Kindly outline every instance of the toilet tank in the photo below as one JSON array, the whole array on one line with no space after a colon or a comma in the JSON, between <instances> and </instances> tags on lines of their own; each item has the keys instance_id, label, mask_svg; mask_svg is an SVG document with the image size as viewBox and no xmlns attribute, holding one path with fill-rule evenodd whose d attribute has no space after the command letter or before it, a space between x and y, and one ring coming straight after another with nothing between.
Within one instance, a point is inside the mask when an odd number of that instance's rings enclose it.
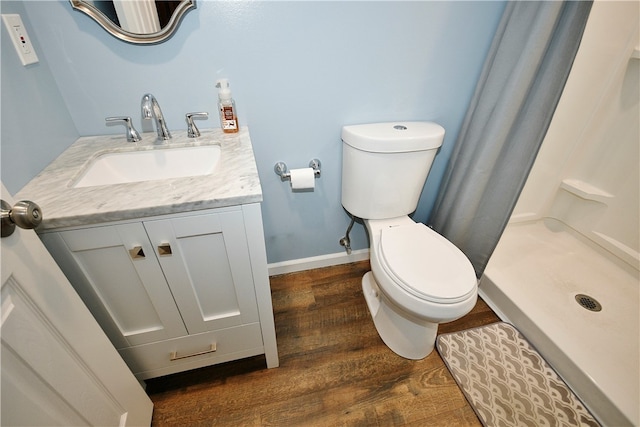
<instances>
[{"instance_id":1,"label":"toilet tank","mask_svg":"<svg viewBox=\"0 0 640 427\"><path fill-rule=\"evenodd\" d=\"M342 204L347 211L357 217L367 219L383 219L403 216L414 212L431 166L438 149L442 144L445 132L443 126L430 122L391 122L345 126L342 130L343 152L342 177Z\"/></svg>"}]
</instances>

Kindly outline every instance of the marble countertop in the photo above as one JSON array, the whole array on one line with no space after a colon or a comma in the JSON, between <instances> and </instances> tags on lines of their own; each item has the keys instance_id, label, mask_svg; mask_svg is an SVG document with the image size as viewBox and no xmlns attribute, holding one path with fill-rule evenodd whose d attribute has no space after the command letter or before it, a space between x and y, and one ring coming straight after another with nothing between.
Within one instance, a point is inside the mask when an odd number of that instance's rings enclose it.
<instances>
[{"instance_id":1,"label":"marble countertop","mask_svg":"<svg viewBox=\"0 0 640 427\"><path fill-rule=\"evenodd\" d=\"M202 130L200 138L187 138L185 130L172 132L173 138L166 144L159 145L155 143L156 133L144 133L142 141L137 143L127 142L124 135L81 137L15 195L16 200L32 200L40 206L43 214L43 222L38 228L38 232L65 227L82 226L106 222L132 219L258 202L262 201L262 192L248 129L243 126L237 134L224 134L220 129ZM88 161L101 155L114 152L158 149L212 144L221 145L220 159L216 170L210 175L79 188L71 187L83 170Z\"/></svg>"}]
</instances>

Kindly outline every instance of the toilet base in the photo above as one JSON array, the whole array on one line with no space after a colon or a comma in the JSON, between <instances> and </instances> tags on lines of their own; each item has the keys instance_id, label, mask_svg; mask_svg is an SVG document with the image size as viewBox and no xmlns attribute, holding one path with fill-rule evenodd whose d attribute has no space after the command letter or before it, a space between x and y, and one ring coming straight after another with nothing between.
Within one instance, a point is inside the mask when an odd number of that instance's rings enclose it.
<instances>
[{"instance_id":1,"label":"toilet base","mask_svg":"<svg viewBox=\"0 0 640 427\"><path fill-rule=\"evenodd\" d=\"M433 351L437 334L438 324L421 319L398 309L384 295L380 290L371 271L363 275L362 286L366 302L378 333L385 344L398 355L405 358L415 360L423 359Z\"/></svg>"}]
</instances>

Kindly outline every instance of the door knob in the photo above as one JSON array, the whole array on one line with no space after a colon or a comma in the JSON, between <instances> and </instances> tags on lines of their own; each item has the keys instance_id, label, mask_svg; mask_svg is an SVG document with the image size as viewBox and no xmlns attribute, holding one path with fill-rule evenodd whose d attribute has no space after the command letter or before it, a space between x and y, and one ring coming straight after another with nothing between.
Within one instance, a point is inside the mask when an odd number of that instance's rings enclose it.
<instances>
[{"instance_id":1,"label":"door knob","mask_svg":"<svg viewBox=\"0 0 640 427\"><path fill-rule=\"evenodd\" d=\"M1 237L5 237L9 236L14 232L16 225L21 228L30 229L36 228L42 221L42 214L40 208L36 203L29 201L21 201L17 203L12 207L5 200L0 200L1 235Z\"/></svg>"}]
</instances>

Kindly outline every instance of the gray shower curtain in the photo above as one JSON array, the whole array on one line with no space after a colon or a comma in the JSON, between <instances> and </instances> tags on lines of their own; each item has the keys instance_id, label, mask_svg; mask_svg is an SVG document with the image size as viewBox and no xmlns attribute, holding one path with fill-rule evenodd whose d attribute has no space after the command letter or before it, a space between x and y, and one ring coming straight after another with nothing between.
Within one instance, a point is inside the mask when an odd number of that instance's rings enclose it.
<instances>
[{"instance_id":1,"label":"gray shower curtain","mask_svg":"<svg viewBox=\"0 0 640 427\"><path fill-rule=\"evenodd\" d=\"M507 4L446 170L434 208L427 223L461 249L469 258L480 277L509 219L547 130L577 52L592 3L591 1L514 1Z\"/></svg>"}]
</instances>

